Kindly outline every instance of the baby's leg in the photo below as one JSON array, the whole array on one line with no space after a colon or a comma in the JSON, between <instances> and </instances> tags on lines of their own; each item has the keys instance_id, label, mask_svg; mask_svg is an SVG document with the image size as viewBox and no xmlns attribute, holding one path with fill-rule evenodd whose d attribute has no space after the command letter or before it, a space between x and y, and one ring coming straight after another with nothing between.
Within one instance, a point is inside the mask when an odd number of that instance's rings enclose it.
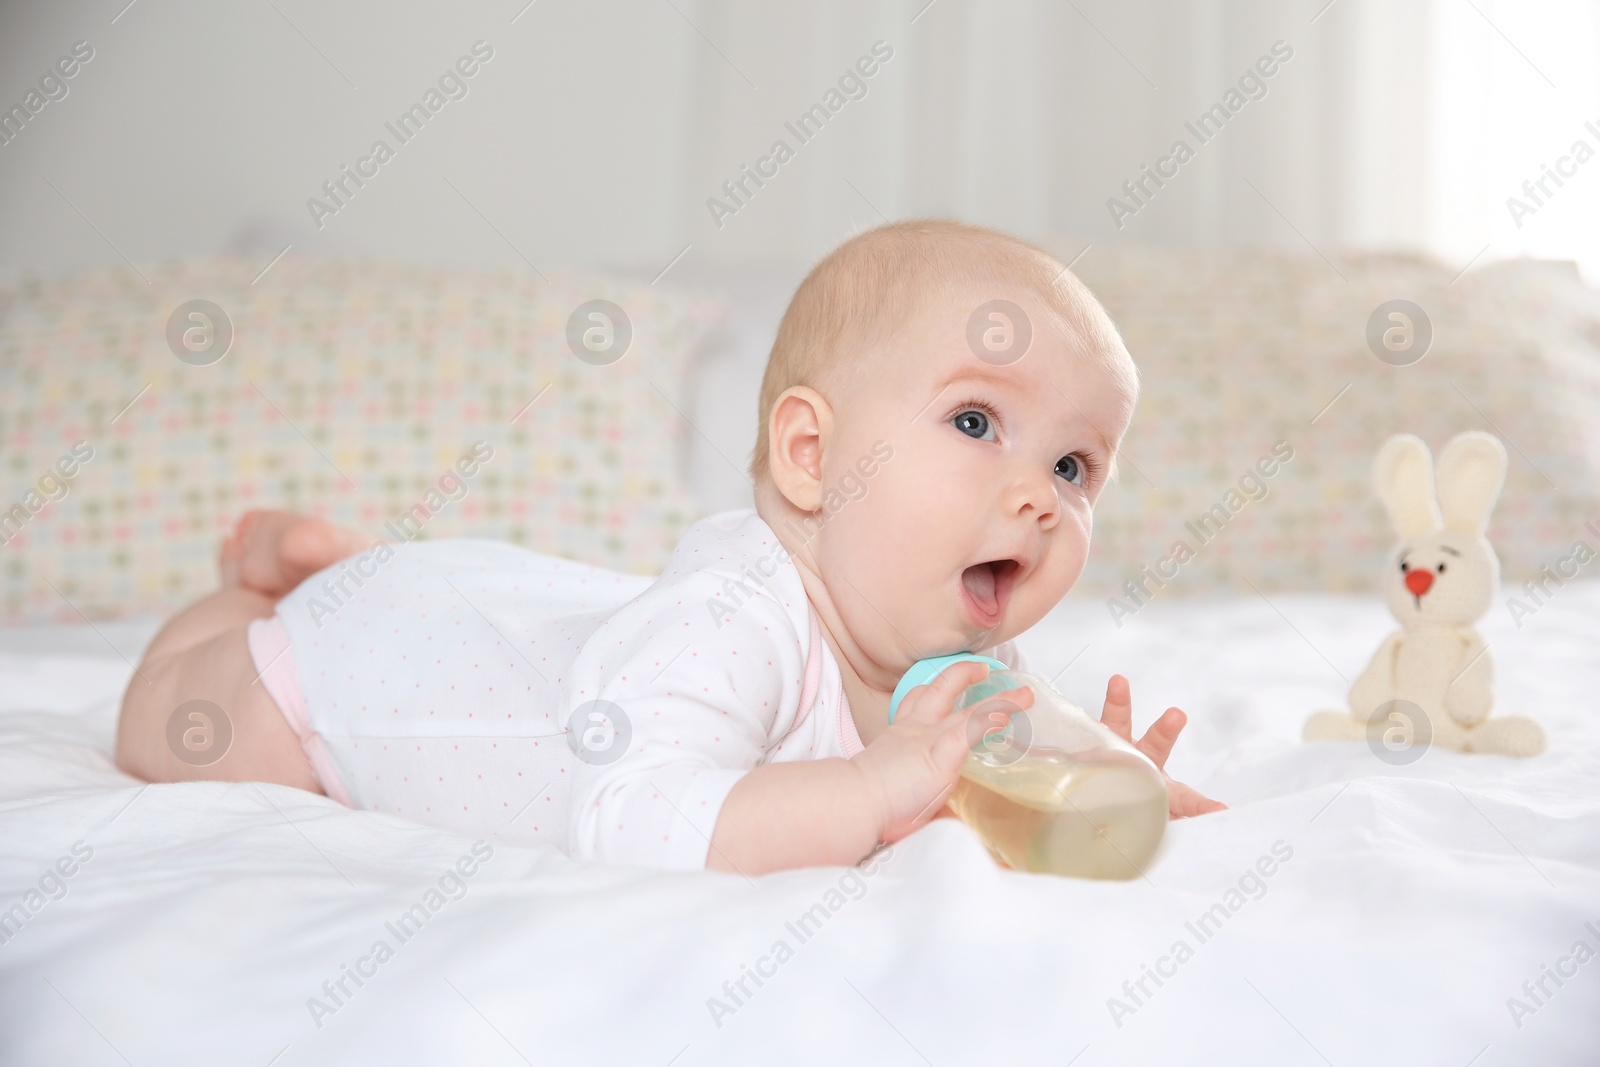
<instances>
[{"instance_id":1,"label":"baby's leg","mask_svg":"<svg viewBox=\"0 0 1600 1067\"><path fill-rule=\"evenodd\" d=\"M276 599L288 593L310 575L341 560L357 555L378 542L360 532L336 526L317 517L279 510L254 510L244 513L222 548L219 563L223 586L238 585Z\"/></svg>"},{"instance_id":2,"label":"baby's leg","mask_svg":"<svg viewBox=\"0 0 1600 1067\"><path fill-rule=\"evenodd\" d=\"M116 763L122 770L152 782L196 780L264 781L322 792L297 736L261 681L245 641L249 622L272 614L274 599L238 586L221 589L179 613L164 627L132 678L123 699L116 743ZM180 729L209 729L212 740L219 736L220 724L211 720L220 712L232 739L219 759L204 750L187 750L170 742L169 721L189 701L204 701L213 707L199 707L199 719L185 712Z\"/></svg>"},{"instance_id":3,"label":"baby's leg","mask_svg":"<svg viewBox=\"0 0 1600 1067\"><path fill-rule=\"evenodd\" d=\"M124 696L116 744L116 764L127 772L157 782L192 780L267 781L322 792L293 730L260 679L245 639L248 623L271 615L277 600L310 574L372 546L373 539L314 518L280 511L252 511L243 516L222 549L219 560L222 588L173 617L152 641ZM184 748L182 759L169 739L169 721L181 706L197 699L215 706L198 708L200 719L183 714L183 729L194 727L217 736L217 724L206 721L221 712L231 730L231 741L221 757L209 762L211 753Z\"/></svg>"}]
</instances>

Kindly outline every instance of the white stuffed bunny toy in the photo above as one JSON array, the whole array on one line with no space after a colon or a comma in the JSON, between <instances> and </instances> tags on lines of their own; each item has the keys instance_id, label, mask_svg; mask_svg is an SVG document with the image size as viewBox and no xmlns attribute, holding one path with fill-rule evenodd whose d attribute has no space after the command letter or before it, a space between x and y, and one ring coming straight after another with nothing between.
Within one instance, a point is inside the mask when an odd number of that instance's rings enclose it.
<instances>
[{"instance_id":1,"label":"white stuffed bunny toy","mask_svg":"<svg viewBox=\"0 0 1600 1067\"><path fill-rule=\"evenodd\" d=\"M1307 741L1374 738L1398 728L1412 728L1418 741L1463 751L1526 757L1543 751L1545 735L1537 721L1521 716L1490 717L1493 700L1493 672L1490 652L1472 625L1490 609L1499 583L1499 560L1485 536L1488 520L1502 487L1507 466L1506 449L1496 437L1476 430L1453 436L1439 455L1436 496L1433 460L1425 443L1413 434L1392 435L1379 450L1375 464L1375 488L1400 536L1383 583L1387 604L1403 628L1383 642L1367 668L1350 687L1348 711L1320 711L1307 720L1302 734ZM1409 706L1420 709L1428 723L1407 722Z\"/></svg>"}]
</instances>

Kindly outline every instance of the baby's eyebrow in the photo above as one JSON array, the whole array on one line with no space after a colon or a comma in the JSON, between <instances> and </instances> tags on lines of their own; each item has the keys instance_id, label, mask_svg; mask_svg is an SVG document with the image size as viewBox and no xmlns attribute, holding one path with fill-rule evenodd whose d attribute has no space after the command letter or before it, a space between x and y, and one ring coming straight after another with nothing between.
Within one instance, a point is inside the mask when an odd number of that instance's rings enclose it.
<instances>
[{"instance_id":1,"label":"baby's eyebrow","mask_svg":"<svg viewBox=\"0 0 1600 1067\"><path fill-rule=\"evenodd\" d=\"M1110 444L1104 433L1098 426L1089 421L1089 425L1093 431L1102 451L1106 454L1108 461L1114 465L1117 457L1116 451Z\"/></svg>"},{"instance_id":2,"label":"baby's eyebrow","mask_svg":"<svg viewBox=\"0 0 1600 1067\"><path fill-rule=\"evenodd\" d=\"M942 395L951 388L966 382L989 384L1015 389L1020 388L1018 384L994 369L965 367L945 380L937 395ZM1107 479L1114 478L1117 468L1117 452L1100 426L1056 386L1052 382L1051 387L1061 398L1093 432L1097 444L1108 460Z\"/></svg>"},{"instance_id":3,"label":"baby's eyebrow","mask_svg":"<svg viewBox=\"0 0 1600 1067\"><path fill-rule=\"evenodd\" d=\"M1069 400L1068 403L1077 411L1083 422L1090 427L1101 450L1106 455L1106 464L1100 479L1103 484L1119 480L1120 466L1120 452L1110 444L1109 439L1096 423L1091 420Z\"/></svg>"},{"instance_id":4,"label":"baby's eyebrow","mask_svg":"<svg viewBox=\"0 0 1600 1067\"><path fill-rule=\"evenodd\" d=\"M1107 475L1114 475L1117 455L1107 436L1097 423L1093 420L1075 403L1063 393L1052 382L1052 388L1077 414L1084 424L1088 425L1093 432L1101 449L1106 455L1111 465Z\"/></svg>"}]
</instances>

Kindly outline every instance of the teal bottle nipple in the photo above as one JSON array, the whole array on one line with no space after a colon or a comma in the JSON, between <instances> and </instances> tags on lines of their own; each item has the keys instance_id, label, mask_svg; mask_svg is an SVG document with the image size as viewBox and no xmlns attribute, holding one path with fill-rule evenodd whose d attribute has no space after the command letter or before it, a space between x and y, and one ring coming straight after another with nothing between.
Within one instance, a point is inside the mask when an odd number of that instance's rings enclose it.
<instances>
[{"instance_id":1,"label":"teal bottle nipple","mask_svg":"<svg viewBox=\"0 0 1600 1067\"><path fill-rule=\"evenodd\" d=\"M931 682L949 666L958 662L973 661L986 663L994 670L1008 670L1007 665L994 658L966 652L919 660L905 673L893 692L888 712L888 722L893 723L899 704L911 689Z\"/></svg>"}]
</instances>

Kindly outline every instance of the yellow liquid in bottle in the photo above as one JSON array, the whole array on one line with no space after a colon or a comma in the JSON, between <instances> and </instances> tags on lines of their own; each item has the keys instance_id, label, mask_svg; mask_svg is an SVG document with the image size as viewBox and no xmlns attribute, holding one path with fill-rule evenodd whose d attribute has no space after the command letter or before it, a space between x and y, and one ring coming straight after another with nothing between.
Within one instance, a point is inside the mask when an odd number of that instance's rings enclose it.
<instances>
[{"instance_id":1,"label":"yellow liquid in bottle","mask_svg":"<svg viewBox=\"0 0 1600 1067\"><path fill-rule=\"evenodd\" d=\"M1096 753L1092 762L1054 750L1035 749L1014 762L1002 765L969 755L948 805L977 833L997 859L1014 869L1098 879L1129 879L1137 877L1156 850L1167 826L1168 806L1165 785L1155 771L1132 756L1114 752Z\"/></svg>"}]
</instances>

